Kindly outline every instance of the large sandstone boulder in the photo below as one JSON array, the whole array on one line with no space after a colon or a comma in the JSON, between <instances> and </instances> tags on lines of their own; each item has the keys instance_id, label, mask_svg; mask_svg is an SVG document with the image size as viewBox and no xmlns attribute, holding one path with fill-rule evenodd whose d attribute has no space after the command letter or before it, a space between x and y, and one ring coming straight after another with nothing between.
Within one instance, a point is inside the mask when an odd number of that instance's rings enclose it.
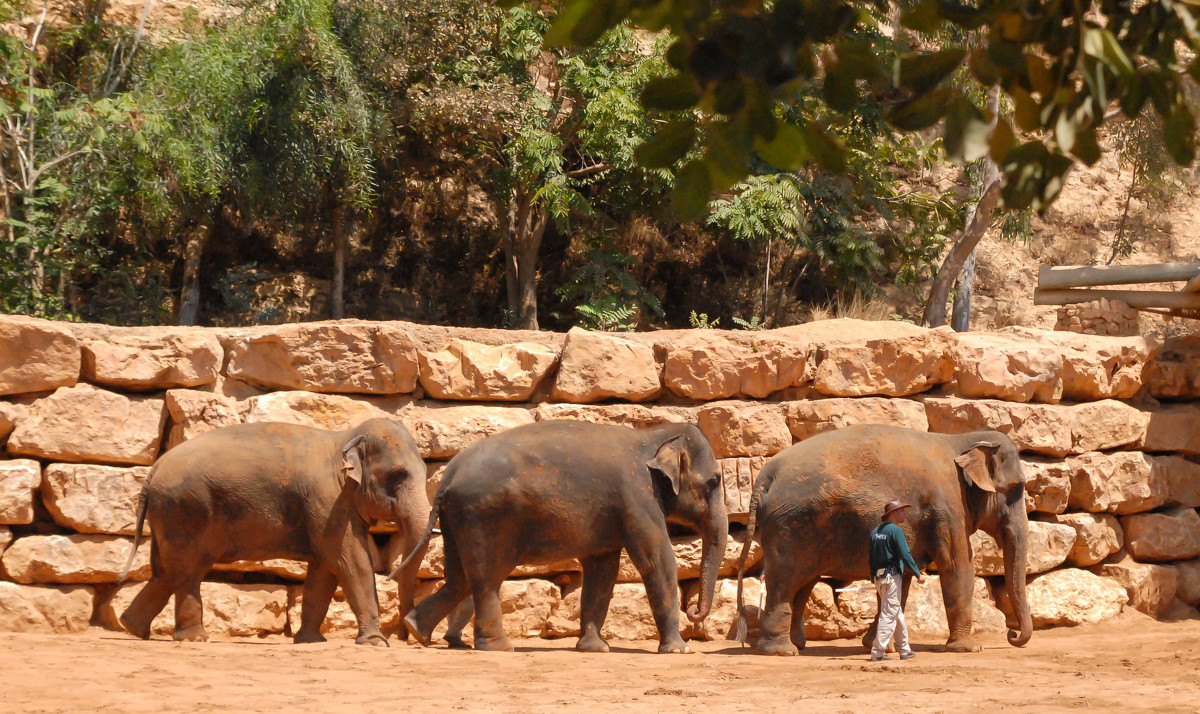
<instances>
[{"instance_id":1,"label":"large sandstone boulder","mask_svg":"<svg viewBox=\"0 0 1200 714\"><path fill-rule=\"evenodd\" d=\"M433 407L415 407L403 411L398 415L412 434L416 442L422 458L438 460L449 459L470 445L487 437L521 425L533 423L533 414L527 409L518 407L469 405L465 406Z\"/></svg>"},{"instance_id":2,"label":"large sandstone boulder","mask_svg":"<svg viewBox=\"0 0 1200 714\"><path fill-rule=\"evenodd\" d=\"M501 584L499 593L505 636L521 638L542 637L546 631L547 622L554 611L559 607L562 597L560 589L551 582L538 579L526 579L522 580L507 580Z\"/></svg>"},{"instance_id":3,"label":"large sandstone boulder","mask_svg":"<svg viewBox=\"0 0 1200 714\"><path fill-rule=\"evenodd\" d=\"M1047 521L1072 527L1076 533L1075 542L1065 561L1070 565L1076 567L1085 567L1097 564L1124 547L1124 533L1116 516L1108 514L1074 513L1065 513L1047 517Z\"/></svg>"},{"instance_id":4,"label":"large sandstone boulder","mask_svg":"<svg viewBox=\"0 0 1200 714\"><path fill-rule=\"evenodd\" d=\"M803 440L820 433L848 426L860 424L888 425L924 431L928 429L928 423L923 403L914 400L873 397L856 398L836 398L787 402L784 407L788 425L795 440Z\"/></svg>"},{"instance_id":5,"label":"large sandstone boulder","mask_svg":"<svg viewBox=\"0 0 1200 714\"><path fill-rule=\"evenodd\" d=\"M167 414L163 398L131 397L82 384L72 387L64 387L33 403L26 418L22 419L9 439L8 448L10 454L48 460L72 462L95 462L120 465L151 465L158 454Z\"/></svg>"},{"instance_id":6,"label":"large sandstone boulder","mask_svg":"<svg viewBox=\"0 0 1200 714\"><path fill-rule=\"evenodd\" d=\"M814 587L806 604L805 619L806 639L821 640L859 638L866 633L874 619L877 609L877 599L874 588L869 581L855 581L848 584L842 592L835 592L826 582L819 582Z\"/></svg>"},{"instance_id":7,"label":"large sandstone boulder","mask_svg":"<svg viewBox=\"0 0 1200 714\"><path fill-rule=\"evenodd\" d=\"M911 581L909 594L904 610L907 625L911 632L944 638L949 636L949 628L939 575L926 576L925 583L919 583L915 579ZM981 578L975 578L973 591L972 632L1006 632L1006 618L993 601L987 581Z\"/></svg>"},{"instance_id":8,"label":"large sandstone boulder","mask_svg":"<svg viewBox=\"0 0 1200 714\"><path fill-rule=\"evenodd\" d=\"M677 565L677 579L681 581L699 578L702 555L702 539L698 536L680 536L671 539ZM737 565L745 540L744 532L730 537L727 541L726 549L719 567L718 576L724 578L737 576ZM641 576L626 552L622 551L618 577L618 582L641 582ZM763 559L761 545L755 540L747 555L746 570L753 568Z\"/></svg>"},{"instance_id":9,"label":"large sandstone boulder","mask_svg":"<svg viewBox=\"0 0 1200 714\"><path fill-rule=\"evenodd\" d=\"M996 398L1009 401L1058 403L1063 393L1063 360L1061 354L1050 346L1004 334L973 332L957 333L951 352L955 367L956 392L968 398Z\"/></svg>"},{"instance_id":10,"label":"large sandstone boulder","mask_svg":"<svg viewBox=\"0 0 1200 714\"><path fill-rule=\"evenodd\" d=\"M1200 335L1187 335L1168 340L1154 351L1147 362L1143 375L1143 379L1151 395L1158 399L1193 398L1200 396Z\"/></svg>"},{"instance_id":11,"label":"large sandstone boulder","mask_svg":"<svg viewBox=\"0 0 1200 714\"><path fill-rule=\"evenodd\" d=\"M235 339L229 347L227 376L270 389L292 389L328 393L335 392L377 394L409 393L416 387L418 375L417 346L402 327L385 323L336 322L283 325Z\"/></svg>"},{"instance_id":12,"label":"large sandstone boulder","mask_svg":"<svg viewBox=\"0 0 1200 714\"><path fill-rule=\"evenodd\" d=\"M1173 567L1136 562L1126 554L1120 554L1094 569L1097 574L1113 579L1125 588L1129 598L1128 605L1153 617L1159 617L1173 602L1176 596L1177 572Z\"/></svg>"},{"instance_id":13,"label":"large sandstone boulder","mask_svg":"<svg viewBox=\"0 0 1200 714\"><path fill-rule=\"evenodd\" d=\"M1122 585L1111 578L1096 575L1086 570L1063 568L1034 576L1028 581L1026 592L1034 627L1044 627L1062 625L1072 626L1099 622L1117 615L1128 600L1128 594ZM1010 614L1012 610L1006 593L1002 587L996 587L993 592L1001 611Z\"/></svg>"},{"instance_id":14,"label":"large sandstone boulder","mask_svg":"<svg viewBox=\"0 0 1200 714\"><path fill-rule=\"evenodd\" d=\"M90 535L31 535L16 539L0 558L4 570L11 579L20 583L99 583L116 582L130 552L132 539L116 536ZM150 542L143 540L128 576L129 580L147 580L151 574L149 558Z\"/></svg>"},{"instance_id":15,"label":"large sandstone boulder","mask_svg":"<svg viewBox=\"0 0 1200 714\"><path fill-rule=\"evenodd\" d=\"M0 450L4 447L6 440L15 428L17 423L28 413L28 409L27 405L4 402L0 402Z\"/></svg>"},{"instance_id":16,"label":"large sandstone boulder","mask_svg":"<svg viewBox=\"0 0 1200 714\"><path fill-rule=\"evenodd\" d=\"M587 405L571 404L558 404L546 402L538 405L534 412L537 421L570 420L599 424L618 425L641 429L670 424L696 423L697 419L695 410L689 407L665 406L649 406L637 404Z\"/></svg>"},{"instance_id":17,"label":"large sandstone boulder","mask_svg":"<svg viewBox=\"0 0 1200 714\"><path fill-rule=\"evenodd\" d=\"M1188 403L1164 406L1147 413L1147 423L1144 440L1142 446L1146 451L1163 452L1177 452L1194 455L1200 454L1200 429L1195 428L1200 421L1200 405Z\"/></svg>"},{"instance_id":18,"label":"large sandstone boulder","mask_svg":"<svg viewBox=\"0 0 1200 714\"><path fill-rule=\"evenodd\" d=\"M179 387L192 387L214 383L222 367L224 352L216 335L198 330L181 331L177 328L168 328L149 334L129 334L111 333L102 339L85 340L82 344L82 377L86 381L123 390L148 391Z\"/></svg>"},{"instance_id":19,"label":"large sandstone boulder","mask_svg":"<svg viewBox=\"0 0 1200 714\"><path fill-rule=\"evenodd\" d=\"M0 632L46 633L58 634L83 632L88 628L93 609L93 588L86 586L53 587L24 585L0 581Z\"/></svg>"},{"instance_id":20,"label":"large sandstone boulder","mask_svg":"<svg viewBox=\"0 0 1200 714\"><path fill-rule=\"evenodd\" d=\"M1092 335L1063 331L1051 331L1022 327L1012 327L1001 330L1001 334L1009 334L1034 341L1057 350L1062 358L1063 398L1076 401L1092 401L1109 398L1124 399L1133 397L1142 386L1142 374L1151 350L1151 345L1143 336L1119 337Z\"/></svg>"},{"instance_id":21,"label":"large sandstone boulder","mask_svg":"<svg viewBox=\"0 0 1200 714\"><path fill-rule=\"evenodd\" d=\"M557 349L537 343L519 343L491 346L454 338L442 350L435 352L422 351L418 353L420 368L420 383L428 396L435 399L493 401L524 401L530 398L541 381L557 363L559 353Z\"/></svg>"},{"instance_id":22,"label":"large sandstone boulder","mask_svg":"<svg viewBox=\"0 0 1200 714\"><path fill-rule=\"evenodd\" d=\"M724 402L703 406L698 413L699 427L709 442L717 458L753 456L771 456L789 447L792 442L791 434L781 405L770 403L754 403Z\"/></svg>"},{"instance_id":23,"label":"large sandstone boulder","mask_svg":"<svg viewBox=\"0 0 1200 714\"><path fill-rule=\"evenodd\" d=\"M1155 457L1139 452L1092 453L1072 457L1068 462L1072 475L1070 502L1071 507L1091 512L1108 512L1122 514L1151 510L1164 504L1166 494L1159 487L1161 482L1160 471L1155 469Z\"/></svg>"},{"instance_id":24,"label":"large sandstone boulder","mask_svg":"<svg viewBox=\"0 0 1200 714\"><path fill-rule=\"evenodd\" d=\"M306 578L307 570L307 564L301 561L286 559L269 559L260 561L254 561L240 560L229 563L221 563L213 565L212 570L216 571L266 573L287 580L302 581Z\"/></svg>"},{"instance_id":25,"label":"large sandstone boulder","mask_svg":"<svg viewBox=\"0 0 1200 714\"><path fill-rule=\"evenodd\" d=\"M338 395L324 394L302 391L284 391L253 397L241 403L239 410L246 423L277 422L289 423L336 431L352 429L368 419L394 416L368 400Z\"/></svg>"},{"instance_id":26,"label":"large sandstone boulder","mask_svg":"<svg viewBox=\"0 0 1200 714\"><path fill-rule=\"evenodd\" d=\"M0 460L0 524L28 524L33 522L35 495L42 481L42 471L39 462L29 459L16 459L12 460Z\"/></svg>"},{"instance_id":27,"label":"large sandstone boulder","mask_svg":"<svg viewBox=\"0 0 1200 714\"><path fill-rule=\"evenodd\" d=\"M644 587L641 583L619 583L615 586L606 621L601 629L602 638L615 640L657 640L659 635ZM564 595L547 619L542 636L551 637L566 637L579 636L580 630L579 618L580 614L581 590L577 588ZM684 613L680 612L679 617L681 634L689 622Z\"/></svg>"},{"instance_id":28,"label":"large sandstone boulder","mask_svg":"<svg viewBox=\"0 0 1200 714\"><path fill-rule=\"evenodd\" d=\"M137 503L139 495L150 469L146 467L123 468L85 464L51 464L46 468L41 487L43 501L56 523L82 533L94 533L131 535L135 533ZM149 534L149 526L143 526L143 534Z\"/></svg>"},{"instance_id":29,"label":"large sandstone boulder","mask_svg":"<svg viewBox=\"0 0 1200 714\"><path fill-rule=\"evenodd\" d=\"M1135 408L1113 399L1074 405L1025 404L986 399L968 400L956 397L923 399L931 431L941 433L962 433L983 429L993 429L1008 434L1020 449L1057 457L1091 451L1107 450L1139 445L1146 432L1146 415Z\"/></svg>"},{"instance_id":30,"label":"large sandstone boulder","mask_svg":"<svg viewBox=\"0 0 1200 714\"><path fill-rule=\"evenodd\" d=\"M568 333L553 391L553 400L580 403L587 403L616 398L631 401L642 401L656 397L661 390L660 370L651 347L605 333L591 332L573 327Z\"/></svg>"},{"instance_id":31,"label":"large sandstone boulder","mask_svg":"<svg viewBox=\"0 0 1200 714\"><path fill-rule=\"evenodd\" d=\"M1156 486L1164 492L1164 505L1176 505L1193 508L1200 508L1200 465L1181 457L1172 455L1162 455L1154 457L1154 469L1156 478Z\"/></svg>"},{"instance_id":32,"label":"large sandstone boulder","mask_svg":"<svg viewBox=\"0 0 1200 714\"><path fill-rule=\"evenodd\" d=\"M325 636L353 638L357 636L357 621L345 597L344 591L338 587L330 604L326 616L320 627L320 632ZM381 575L375 575L375 586L380 612L380 626L387 633L401 628L397 587L395 582ZM288 586L286 592L285 601L288 626L287 633L294 634L300 629L303 603L303 586ZM417 601L424 598L416 597Z\"/></svg>"},{"instance_id":33,"label":"large sandstone boulder","mask_svg":"<svg viewBox=\"0 0 1200 714\"><path fill-rule=\"evenodd\" d=\"M77 339L65 328L50 321L15 315L0 315L0 395L17 394L44 391L75 385L79 378L81 369L81 350Z\"/></svg>"},{"instance_id":34,"label":"large sandstone boulder","mask_svg":"<svg viewBox=\"0 0 1200 714\"><path fill-rule=\"evenodd\" d=\"M754 482L759 472L768 460L764 455L753 457L736 457L719 459L718 462L726 497L727 514L732 518L742 519L748 513Z\"/></svg>"},{"instance_id":35,"label":"large sandstone boulder","mask_svg":"<svg viewBox=\"0 0 1200 714\"><path fill-rule=\"evenodd\" d=\"M931 330L896 321L870 321L840 319L814 322L781 329L775 332L788 339L804 339L818 345L814 357L816 364L812 381L813 387L823 395L850 397L872 395L905 396L925 391L935 385L949 381L953 374L953 363L948 354L952 332L945 330Z\"/></svg>"},{"instance_id":36,"label":"large sandstone boulder","mask_svg":"<svg viewBox=\"0 0 1200 714\"><path fill-rule=\"evenodd\" d=\"M241 423L242 419L237 402L234 398L218 394L187 389L171 389L166 392L165 400L170 420L170 427L167 438L166 449L170 449L194 437L217 428Z\"/></svg>"},{"instance_id":37,"label":"large sandstone boulder","mask_svg":"<svg viewBox=\"0 0 1200 714\"><path fill-rule=\"evenodd\" d=\"M263 636L283 633L287 624L288 604L288 589L283 585L237 584L214 582L202 582L200 592L203 608L203 625L209 635L232 637ZM97 621L111 629L122 630L118 618L132 602L145 583L130 583L120 585L108 600L101 603L97 609ZM151 634L169 636L174 632L174 596L151 624Z\"/></svg>"},{"instance_id":38,"label":"large sandstone boulder","mask_svg":"<svg viewBox=\"0 0 1200 714\"><path fill-rule=\"evenodd\" d=\"M803 385L810 377L809 361L811 346L806 340L786 340L777 333L758 333L752 337L713 330L696 330L667 345L663 377L666 387L677 396L700 400L723 399L736 396L762 398L791 386Z\"/></svg>"},{"instance_id":39,"label":"large sandstone boulder","mask_svg":"<svg viewBox=\"0 0 1200 714\"><path fill-rule=\"evenodd\" d=\"M0 556L4 552L11 543L14 537L10 529L6 527L0 526Z\"/></svg>"},{"instance_id":40,"label":"large sandstone boulder","mask_svg":"<svg viewBox=\"0 0 1200 714\"><path fill-rule=\"evenodd\" d=\"M1176 597L1189 605L1195 606L1200 604L1200 559L1172 562L1177 574Z\"/></svg>"},{"instance_id":41,"label":"large sandstone boulder","mask_svg":"<svg viewBox=\"0 0 1200 714\"><path fill-rule=\"evenodd\" d=\"M1067 462L1030 458L1021 460L1022 471L1025 478L1025 493L1026 507L1028 512L1061 513L1068 507L1072 472Z\"/></svg>"},{"instance_id":42,"label":"large sandstone boulder","mask_svg":"<svg viewBox=\"0 0 1200 714\"><path fill-rule=\"evenodd\" d=\"M1176 507L1161 512L1130 515L1121 518L1121 524L1124 530L1126 546L1133 557L1140 561L1161 561L1182 560L1200 557L1200 516L1194 508Z\"/></svg>"},{"instance_id":43,"label":"large sandstone boulder","mask_svg":"<svg viewBox=\"0 0 1200 714\"><path fill-rule=\"evenodd\" d=\"M1026 574L1041 573L1056 567L1064 562L1076 543L1076 531L1070 526L1031 520L1028 526ZM975 575L987 577L1005 575L1003 553L998 543L988 534L982 531L976 531L970 538L973 551Z\"/></svg>"}]
</instances>

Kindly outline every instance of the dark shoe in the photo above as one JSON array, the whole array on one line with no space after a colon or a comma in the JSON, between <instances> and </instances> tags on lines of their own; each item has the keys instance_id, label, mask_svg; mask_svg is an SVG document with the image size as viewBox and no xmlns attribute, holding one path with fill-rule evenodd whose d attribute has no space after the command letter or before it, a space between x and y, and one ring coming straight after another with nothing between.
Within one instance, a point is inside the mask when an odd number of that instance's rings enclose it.
<instances>
[{"instance_id":1,"label":"dark shoe","mask_svg":"<svg viewBox=\"0 0 1200 714\"><path fill-rule=\"evenodd\" d=\"M901 653L900 658L902 660L906 660L914 658L916 656L916 652Z\"/></svg>"},{"instance_id":2,"label":"dark shoe","mask_svg":"<svg viewBox=\"0 0 1200 714\"><path fill-rule=\"evenodd\" d=\"M880 656L873 655L870 657L870 661L873 662L893 659L885 654L886 655L878 655Z\"/></svg>"}]
</instances>

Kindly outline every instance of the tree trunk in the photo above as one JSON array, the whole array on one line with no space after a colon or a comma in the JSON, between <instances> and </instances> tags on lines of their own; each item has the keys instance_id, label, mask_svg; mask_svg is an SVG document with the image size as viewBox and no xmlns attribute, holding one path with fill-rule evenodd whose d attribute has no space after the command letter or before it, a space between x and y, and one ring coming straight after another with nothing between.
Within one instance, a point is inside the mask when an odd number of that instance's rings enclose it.
<instances>
[{"instance_id":1,"label":"tree trunk","mask_svg":"<svg viewBox=\"0 0 1200 714\"><path fill-rule=\"evenodd\" d=\"M196 325L200 301L200 268L203 250L211 229L211 221L205 215L189 234L185 248L185 258L183 284L181 291L178 318L178 325Z\"/></svg>"},{"instance_id":2,"label":"tree trunk","mask_svg":"<svg viewBox=\"0 0 1200 714\"><path fill-rule=\"evenodd\" d=\"M330 304L330 318L335 319L341 319L345 318L344 301L344 284L347 236L344 223L344 211L341 202L337 202L333 208L332 217L332 236L334 251L334 269L332 281Z\"/></svg>"},{"instance_id":3,"label":"tree trunk","mask_svg":"<svg viewBox=\"0 0 1200 714\"><path fill-rule=\"evenodd\" d=\"M946 324L946 308L950 290L962 267L986 232L999 199L1001 187L1000 181L996 181L987 187L977 206L973 219L955 240L932 284L923 319L924 324L929 327L938 327Z\"/></svg>"},{"instance_id":4,"label":"tree trunk","mask_svg":"<svg viewBox=\"0 0 1200 714\"><path fill-rule=\"evenodd\" d=\"M963 267L958 280L953 306L951 325L956 332L969 331L970 305L976 262L976 253L973 248ZM986 189L999 179L999 169L990 156L986 155L983 159L983 174L971 189L972 196L981 198ZM990 128L994 129L999 115L999 87L994 85L989 92L988 107L992 116ZM974 220L978 202L968 210L966 221L968 225Z\"/></svg>"},{"instance_id":5,"label":"tree trunk","mask_svg":"<svg viewBox=\"0 0 1200 714\"><path fill-rule=\"evenodd\" d=\"M515 328L535 330L539 329L537 313L537 272L539 261L540 246L548 221L548 215L533 205L531 196L523 189L519 189L510 204L505 243L505 274L509 311Z\"/></svg>"}]
</instances>

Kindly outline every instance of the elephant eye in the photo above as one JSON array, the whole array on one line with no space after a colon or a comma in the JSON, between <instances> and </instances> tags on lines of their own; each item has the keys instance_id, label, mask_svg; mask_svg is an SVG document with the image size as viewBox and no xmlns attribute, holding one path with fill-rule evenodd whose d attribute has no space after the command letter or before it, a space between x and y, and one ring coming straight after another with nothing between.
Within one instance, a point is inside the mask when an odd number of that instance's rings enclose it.
<instances>
[{"instance_id":1,"label":"elephant eye","mask_svg":"<svg viewBox=\"0 0 1200 714\"><path fill-rule=\"evenodd\" d=\"M720 485L721 480L719 476L714 476L709 479L706 485L709 492L716 490Z\"/></svg>"}]
</instances>

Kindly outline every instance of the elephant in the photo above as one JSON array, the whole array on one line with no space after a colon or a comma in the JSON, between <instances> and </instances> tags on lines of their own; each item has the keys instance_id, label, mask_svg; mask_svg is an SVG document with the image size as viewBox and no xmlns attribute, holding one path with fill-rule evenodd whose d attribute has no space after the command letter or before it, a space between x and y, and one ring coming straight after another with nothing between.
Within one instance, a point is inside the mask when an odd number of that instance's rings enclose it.
<instances>
[{"instance_id":1,"label":"elephant","mask_svg":"<svg viewBox=\"0 0 1200 714\"><path fill-rule=\"evenodd\" d=\"M674 424L646 430L571 421L547 421L517 427L471 445L450 461L437 491L422 542L398 568L420 561L435 522L440 520L445 550L445 584L404 617L405 628L420 643L428 647L434 626L470 594L475 607L475 649L512 651L502 625L498 587L518 564L544 564L575 557L582 563L581 634L576 649L602 653L610 648L601 635L624 548L642 576L660 638L659 652L689 652L679 633L680 596L668 522L696 528L702 539L701 590L698 604L687 612L688 619L699 623L708 615L729 531L721 475L710 445L696 426Z\"/></svg>"},{"instance_id":2,"label":"elephant","mask_svg":"<svg viewBox=\"0 0 1200 714\"><path fill-rule=\"evenodd\" d=\"M200 582L213 564L245 559L290 558L308 561L300 627L293 637L296 643L325 641L319 630L339 583L358 622L358 644L387 645L381 627L371 554L374 545L368 530L371 520L396 522L406 551L416 547L430 505L426 491L426 470L412 436L400 422L377 417L346 431L330 431L279 422L235 425L206 432L168 451L154 464L139 496L134 545L120 580L124 580L135 557L144 522L150 521L152 577L119 618L124 627L139 638L149 638L153 618L175 597L175 640L207 640L202 620ZM411 609L419 563L414 563L397 578L401 613Z\"/></svg>"},{"instance_id":3,"label":"elephant","mask_svg":"<svg viewBox=\"0 0 1200 714\"><path fill-rule=\"evenodd\" d=\"M949 435L890 426L858 425L818 434L789 448L768 461L756 479L749 509L748 536L739 561L738 590L739 619L730 634L744 640L746 615L740 596L746 556L757 527L763 548L763 575L767 589L756 649L765 654L794 655L805 646L803 611L811 591L823 575L843 582L869 578L868 535L880 523L886 502L896 498L913 507L903 529L917 564L937 563L949 628L946 651L963 652L981 649L971 638L974 578L969 537L978 528L993 536L1003 548L1007 591L1014 610L1008 619L1008 643L1022 647L1032 636L1032 622L1025 591L1028 523L1024 495L1024 481L1016 447L1006 435L995 430ZM874 638L878 617L862 641L868 647ZM904 576L902 602L906 601L911 573Z\"/></svg>"}]
</instances>

